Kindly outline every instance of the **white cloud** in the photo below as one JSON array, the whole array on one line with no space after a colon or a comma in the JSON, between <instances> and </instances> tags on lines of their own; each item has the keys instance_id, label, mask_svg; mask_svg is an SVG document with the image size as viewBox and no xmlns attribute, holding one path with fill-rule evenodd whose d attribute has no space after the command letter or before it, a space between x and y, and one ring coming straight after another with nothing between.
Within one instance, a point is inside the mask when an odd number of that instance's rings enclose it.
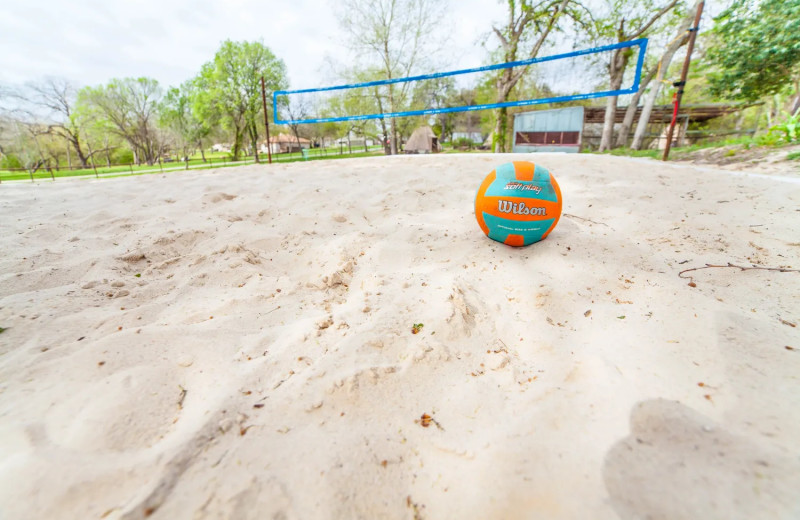
<instances>
[{"instance_id":1,"label":"white cloud","mask_svg":"<svg viewBox=\"0 0 800 520\"><path fill-rule=\"evenodd\" d=\"M346 54L336 20L339 3L320 0L291 0L287 2L256 0L138 0L78 0L71 2L60 0L0 0L0 29L0 83L18 83L37 80L45 76L65 77L81 85L98 85L116 77L152 76L164 85L177 85L196 74L204 62L210 61L223 40L261 40L287 64L292 89L319 86L327 79L324 72L326 56L336 56L341 62ZM490 20L502 18L503 4L484 0L451 0L450 17L440 22L453 30L455 49L450 54L447 70L479 65L485 60L485 52L474 44L479 35L490 31Z\"/></svg>"}]
</instances>

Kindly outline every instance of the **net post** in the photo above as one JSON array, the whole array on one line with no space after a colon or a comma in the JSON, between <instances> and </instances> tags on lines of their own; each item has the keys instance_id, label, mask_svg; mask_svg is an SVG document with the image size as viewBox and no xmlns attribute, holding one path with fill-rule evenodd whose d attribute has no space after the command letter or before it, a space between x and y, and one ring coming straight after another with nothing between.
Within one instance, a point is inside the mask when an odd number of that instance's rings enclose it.
<instances>
[{"instance_id":1,"label":"net post","mask_svg":"<svg viewBox=\"0 0 800 520\"><path fill-rule=\"evenodd\" d=\"M695 41L705 2L702 0L698 6L693 28L690 30L690 34L687 51L682 70L681 79L676 85L678 89L676 93L673 115L667 134L667 140L665 146L664 153L662 157L662 161L668 161L675 126L680 107L680 104L687 78L690 63Z\"/></svg>"},{"instance_id":2,"label":"net post","mask_svg":"<svg viewBox=\"0 0 800 520\"><path fill-rule=\"evenodd\" d=\"M262 100L264 112L264 120L266 131L267 142L268 156L268 161L270 165L272 163L271 150L271 145L270 140L267 107L265 89L265 81L263 75L261 77L261 82Z\"/></svg>"}]
</instances>

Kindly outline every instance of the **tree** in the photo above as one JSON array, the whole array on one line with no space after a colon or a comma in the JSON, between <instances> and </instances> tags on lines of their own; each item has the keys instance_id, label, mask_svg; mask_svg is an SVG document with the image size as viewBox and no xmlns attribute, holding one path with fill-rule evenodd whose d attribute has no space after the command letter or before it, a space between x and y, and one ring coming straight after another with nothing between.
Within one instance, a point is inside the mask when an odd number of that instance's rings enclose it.
<instances>
[{"instance_id":1,"label":"tree","mask_svg":"<svg viewBox=\"0 0 800 520\"><path fill-rule=\"evenodd\" d=\"M641 149L648 124L653 107L658 96L665 76L673 58L678 49L687 43L689 38L688 30L691 26L694 20L699 2L698 0L692 8L688 10L686 15L677 30L677 36L669 43L660 60L654 84L648 94L636 129L631 147L636 150Z\"/></svg>"},{"instance_id":2,"label":"tree","mask_svg":"<svg viewBox=\"0 0 800 520\"><path fill-rule=\"evenodd\" d=\"M800 109L800 3L796 0L742 0L736 2L715 19L713 34L716 40L707 55L708 60L715 64L717 71L709 75L710 91L712 95L741 100L754 101L765 96L780 93L789 86L793 87L795 99L788 110L793 113Z\"/></svg>"},{"instance_id":3,"label":"tree","mask_svg":"<svg viewBox=\"0 0 800 520\"><path fill-rule=\"evenodd\" d=\"M75 153L83 168L87 167L87 156L81 140L81 121L76 109L77 91L73 85L66 80L58 78L48 78L40 82L27 84L26 92L22 95L25 102L44 112L40 115L45 119L49 119L47 131L64 139Z\"/></svg>"},{"instance_id":4,"label":"tree","mask_svg":"<svg viewBox=\"0 0 800 520\"><path fill-rule=\"evenodd\" d=\"M249 138L249 143L253 150L257 150L258 130L263 121L261 107L262 102L260 77L264 77L268 97L274 91L288 88L287 72L284 62L275 56L269 48L259 41L251 42L235 42L226 40L217 52L213 60L203 65L200 73L194 80L196 92L193 103L195 113L209 128L218 122L234 134L233 157L237 161L241 152L245 137Z\"/></svg>"},{"instance_id":5,"label":"tree","mask_svg":"<svg viewBox=\"0 0 800 520\"><path fill-rule=\"evenodd\" d=\"M208 126L196 116L192 109L192 99L197 95L193 82L187 81L178 88L170 88L161 103L159 124L170 130L176 138L183 152L183 156L188 169L188 148L193 145L197 145L205 162L202 140L209 134L210 130Z\"/></svg>"},{"instance_id":6,"label":"tree","mask_svg":"<svg viewBox=\"0 0 800 520\"><path fill-rule=\"evenodd\" d=\"M634 3L624 0L609 0L609 8L607 16L596 20L596 32L600 37L611 38L617 43L621 43L647 36L657 22L676 7L680 0L669 0L661 8L657 8L654 0L644 0ZM634 48L627 47L614 50L607 66L610 90L620 90L625 72L630 61L634 54ZM609 96L607 98L604 122L599 150L603 151L612 148L612 143L618 96Z\"/></svg>"},{"instance_id":7,"label":"tree","mask_svg":"<svg viewBox=\"0 0 800 520\"><path fill-rule=\"evenodd\" d=\"M536 58L552 32L559 29L559 22L563 15L567 13L572 0L544 0L536 2L529 0L508 0L508 19L505 25L491 28L500 41L503 61L505 63ZM496 103L507 102L512 91L521 78L528 72L529 67L501 69L496 79ZM508 126L508 113L506 107L495 109L495 125L493 133L493 152L507 152L506 138ZM573 19L580 18L573 13ZM537 35L532 40L531 33Z\"/></svg>"},{"instance_id":8,"label":"tree","mask_svg":"<svg viewBox=\"0 0 800 520\"><path fill-rule=\"evenodd\" d=\"M141 77L135 78L113 79L105 86L83 88L79 93L79 102L86 105L87 112L93 112L97 119L105 119L108 123L109 131L117 135L129 143L139 165L143 160L151 165L155 163L162 150L162 145L155 125L163 91L155 79Z\"/></svg>"},{"instance_id":9,"label":"tree","mask_svg":"<svg viewBox=\"0 0 800 520\"><path fill-rule=\"evenodd\" d=\"M633 94L630 100L617 136L616 146L621 147L626 145L638 108L639 101L658 72L659 66L657 63L655 66L650 67L641 79L637 92Z\"/></svg>"},{"instance_id":10,"label":"tree","mask_svg":"<svg viewBox=\"0 0 800 520\"><path fill-rule=\"evenodd\" d=\"M445 19L444 4L443 0L345 0L340 9L339 22L348 35L350 48L357 53L357 57L366 60L368 66L378 68L385 79L393 79L410 76L423 71L429 63L428 57L438 48L443 31L441 21ZM389 112L398 112L407 100L411 82L386 85ZM396 117L390 120L391 143L390 153L396 154L398 137Z\"/></svg>"},{"instance_id":11,"label":"tree","mask_svg":"<svg viewBox=\"0 0 800 520\"><path fill-rule=\"evenodd\" d=\"M290 120L299 120L307 118L310 111L310 103L308 99L305 95L296 95L289 98L284 98L286 101L284 105L284 109ZM289 126L296 140L299 151L303 149L300 141L300 123L290 123Z\"/></svg>"},{"instance_id":12,"label":"tree","mask_svg":"<svg viewBox=\"0 0 800 520\"><path fill-rule=\"evenodd\" d=\"M415 86L412 90L412 109L439 108L445 108L449 106L456 106L455 101L457 93L455 87L455 81L453 77L443 77L417 82ZM433 129L440 128L439 138L440 142L445 141L447 135L452 133L453 121L455 117L453 113L449 113L444 112L436 115L436 123Z\"/></svg>"}]
</instances>

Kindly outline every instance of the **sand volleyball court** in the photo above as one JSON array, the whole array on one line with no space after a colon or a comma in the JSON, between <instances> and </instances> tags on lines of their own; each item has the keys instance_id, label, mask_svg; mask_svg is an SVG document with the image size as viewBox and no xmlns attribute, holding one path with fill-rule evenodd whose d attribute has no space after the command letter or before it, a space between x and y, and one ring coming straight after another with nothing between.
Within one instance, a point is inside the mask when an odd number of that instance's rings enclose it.
<instances>
[{"instance_id":1,"label":"sand volleyball court","mask_svg":"<svg viewBox=\"0 0 800 520\"><path fill-rule=\"evenodd\" d=\"M800 268L800 176L765 176L594 155L473 155L374 158L261 166L104 180L76 180L0 186L0 385L0 518L469 519L799 518L800 511L800 272L711 268L679 273L708 264ZM489 171L512 158L539 161L555 175L563 192L564 214L549 238L526 248L510 248L485 238L472 215L476 188Z\"/></svg>"}]
</instances>

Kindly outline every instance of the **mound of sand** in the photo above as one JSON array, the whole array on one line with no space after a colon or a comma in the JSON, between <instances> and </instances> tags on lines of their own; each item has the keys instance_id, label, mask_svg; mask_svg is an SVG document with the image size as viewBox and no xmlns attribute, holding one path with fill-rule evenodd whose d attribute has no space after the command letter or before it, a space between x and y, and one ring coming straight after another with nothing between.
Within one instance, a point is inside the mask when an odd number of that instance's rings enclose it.
<instances>
[{"instance_id":1,"label":"mound of sand","mask_svg":"<svg viewBox=\"0 0 800 520\"><path fill-rule=\"evenodd\" d=\"M800 268L800 185L795 178L748 175L603 156L539 154L390 157L265 166L120 179L0 186L0 401L0 517L7 518L754 518L797 518L800 513L800 340L800 273L724 268L679 272L707 264ZM486 174L502 161L536 159L555 173L564 195L564 217L547 240L521 250L497 244L483 236L472 214L475 189Z\"/></svg>"}]
</instances>

